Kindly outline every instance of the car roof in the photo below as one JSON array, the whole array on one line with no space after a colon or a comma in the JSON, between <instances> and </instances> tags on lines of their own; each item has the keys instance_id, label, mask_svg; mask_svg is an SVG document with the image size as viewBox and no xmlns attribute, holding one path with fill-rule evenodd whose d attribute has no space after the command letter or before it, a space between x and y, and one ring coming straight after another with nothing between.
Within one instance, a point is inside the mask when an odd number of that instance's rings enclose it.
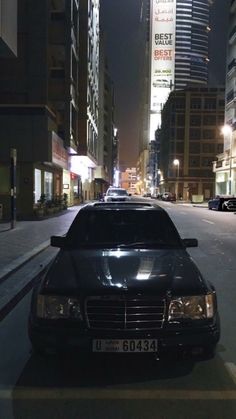
<instances>
[{"instance_id":1,"label":"car roof","mask_svg":"<svg viewBox=\"0 0 236 419\"><path fill-rule=\"evenodd\" d=\"M147 203L140 201L130 201L128 202L97 202L89 203L82 207L80 211L98 210L149 210L153 210L157 211L166 212L163 208L156 204L152 203Z\"/></svg>"},{"instance_id":2,"label":"car roof","mask_svg":"<svg viewBox=\"0 0 236 419\"><path fill-rule=\"evenodd\" d=\"M116 190L127 190L124 188L117 187L111 186L110 186L107 190L113 189Z\"/></svg>"}]
</instances>

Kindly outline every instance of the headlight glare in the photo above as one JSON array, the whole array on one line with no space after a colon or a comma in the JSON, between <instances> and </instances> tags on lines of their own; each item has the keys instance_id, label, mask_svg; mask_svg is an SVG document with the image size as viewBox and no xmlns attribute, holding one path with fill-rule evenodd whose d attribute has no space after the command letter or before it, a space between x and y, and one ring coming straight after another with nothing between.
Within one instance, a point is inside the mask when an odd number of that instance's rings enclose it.
<instances>
[{"instance_id":1,"label":"headlight glare","mask_svg":"<svg viewBox=\"0 0 236 419\"><path fill-rule=\"evenodd\" d=\"M214 317L213 316L214 314L213 294L207 294L209 295L192 296L182 297L178 297L172 300L171 301L169 307L168 320L171 321L179 319L185 319L200 320Z\"/></svg>"},{"instance_id":2,"label":"headlight glare","mask_svg":"<svg viewBox=\"0 0 236 419\"><path fill-rule=\"evenodd\" d=\"M73 297L60 296L44 295L38 295L37 300L37 317L39 318L56 320L59 319L81 319L81 314L79 301Z\"/></svg>"}]
</instances>

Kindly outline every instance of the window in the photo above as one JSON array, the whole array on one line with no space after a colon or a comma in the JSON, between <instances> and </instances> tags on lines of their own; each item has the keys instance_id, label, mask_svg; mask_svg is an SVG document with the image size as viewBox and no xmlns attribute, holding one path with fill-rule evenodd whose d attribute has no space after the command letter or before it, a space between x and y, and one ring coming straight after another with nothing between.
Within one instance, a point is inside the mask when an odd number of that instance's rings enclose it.
<instances>
[{"instance_id":1,"label":"window","mask_svg":"<svg viewBox=\"0 0 236 419\"><path fill-rule=\"evenodd\" d=\"M199 140L201 137L201 130L199 129L191 128L189 132L190 140Z\"/></svg>"},{"instance_id":2,"label":"window","mask_svg":"<svg viewBox=\"0 0 236 419\"><path fill-rule=\"evenodd\" d=\"M181 245L178 234L172 222L166 214L158 211L136 211L128 210L116 211L108 210L100 211L95 211L81 212L74 221L68 233L68 240L74 245L97 245L105 243L110 244L119 243L124 244L132 242L149 242L152 246L168 247L166 246L180 247Z\"/></svg>"},{"instance_id":3,"label":"window","mask_svg":"<svg viewBox=\"0 0 236 419\"><path fill-rule=\"evenodd\" d=\"M216 98L205 98L204 107L204 109L216 109Z\"/></svg>"},{"instance_id":4,"label":"window","mask_svg":"<svg viewBox=\"0 0 236 419\"><path fill-rule=\"evenodd\" d=\"M200 126L201 124L201 116L199 115L190 115L190 125L193 126Z\"/></svg>"},{"instance_id":5,"label":"window","mask_svg":"<svg viewBox=\"0 0 236 419\"><path fill-rule=\"evenodd\" d=\"M183 114L178 114L177 117L177 125L180 126L184 126L185 124L185 115Z\"/></svg>"},{"instance_id":6,"label":"window","mask_svg":"<svg viewBox=\"0 0 236 419\"><path fill-rule=\"evenodd\" d=\"M192 98L190 104L190 108L193 109L201 109L201 98Z\"/></svg>"},{"instance_id":7,"label":"window","mask_svg":"<svg viewBox=\"0 0 236 419\"><path fill-rule=\"evenodd\" d=\"M200 157L194 156L190 156L189 161L189 166L192 167L199 167L200 165Z\"/></svg>"},{"instance_id":8,"label":"window","mask_svg":"<svg viewBox=\"0 0 236 419\"><path fill-rule=\"evenodd\" d=\"M216 116L214 115L207 115L203 116L203 125L216 125Z\"/></svg>"},{"instance_id":9,"label":"window","mask_svg":"<svg viewBox=\"0 0 236 419\"><path fill-rule=\"evenodd\" d=\"M47 200L48 200L52 199L53 191L53 174L50 172L45 172L44 175L44 192Z\"/></svg>"},{"instance_id":10,"label":"window","mask_svg":"<svg viewBox=\"0 0 236 419\"><path fill-rule=\"evenodd\" d=\"M212 144L206 143L208 144L202 144L202 152L205 153L212 153L212 155L215 151L215 146L216 145Z\"/></svg>"},{"instance_id":11,"label":"window","mask_svg":"<svg viewBox=\"0 0 236 419\"><path fill-rule=\"evenodd\" d=\"M190 153L192 153L199 154L200 152L200 143L198 142L193 142L191 141L189 145L189 149Z\"/></svg>"},{"instance_id":12,"label":"window","mask_svg":"<svg viewBox=\"0 0 236 419\"><path fill-rule=\"evenodd\" d=\"M203 139L210 139L214 140L215 138L215 130L209 129L204 129L203 132Z\"/></svg>"},{"instance_id":13,"label":"window","mask_svg":"<svg viewBox=\"0 0 236 419\"><path fill-rule=\"evenodd\" d=\"M41 170L37 169L35 169L34 174L34 203L37 203L41 196L42 191L41 190L41 179L42 177Z\"/></svg>"}]
</instances>

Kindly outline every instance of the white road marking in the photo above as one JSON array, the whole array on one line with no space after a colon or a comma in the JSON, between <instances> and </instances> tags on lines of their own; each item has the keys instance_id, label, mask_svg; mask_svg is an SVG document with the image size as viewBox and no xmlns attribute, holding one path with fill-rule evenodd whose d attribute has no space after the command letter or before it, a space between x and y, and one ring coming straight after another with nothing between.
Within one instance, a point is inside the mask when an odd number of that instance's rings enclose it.
<instances>
[{"instance_id":1,"label":"white road marking","mask_svg":"<svg viewBox=\"0 0 236 419\"><path fill-rule=\"evenodd\" d=\"M180 214L185 215L186 215L186 212L181 211Z\"/></svg>"},{"instance_id":2,"label":"white road marking","mask_svg":"<svg viewBox=\"0 0 236 419\"><path fill-rule=\"evenodd\" d=\"M236 390L207 390L188 390L184 389L180 390L170 389L163 390L153 389L137 389L133 390L129 389L108 389L92 388L88 389L76 388L39 388L37 389L20 387L13 390L7 389L0 390L0 400L6 400L10 399L19 400L93 400L162 400L207 400L205 401L214 400L236 400Z\"/></svg>"},{"instance_id":3,"label":"white road marking","mask_svg":"<svg viewBox=\"0 0 236 419\"><path fill-rule=\"evenodd\" d=\"M230 362L226 362L225 365L225 367L228 372L230 376L236 385L236 366L235 364Z\"/></svg>"},{"instance_id":4,"label":"white road marking","mask_svg":"<svg viewBox=\"0 0 236 419\"><path fill-rule=\"evenodd\" d=\"M214 222L204 219L201 220L207 223L212 224L212 225L215 224Z\"/></svg>"}]
</instances>

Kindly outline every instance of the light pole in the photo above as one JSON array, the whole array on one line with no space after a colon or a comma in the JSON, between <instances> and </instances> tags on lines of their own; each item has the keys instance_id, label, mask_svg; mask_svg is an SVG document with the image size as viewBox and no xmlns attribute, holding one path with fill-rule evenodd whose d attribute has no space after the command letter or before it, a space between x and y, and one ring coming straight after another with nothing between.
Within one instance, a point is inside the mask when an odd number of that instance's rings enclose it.
<instances>
[{"instance_id":1,"label":"light pole","mask_svg":"<svg viewBox=\"0 0 236 419\"><path fill-rule=\"evenodd\" d=\"M228 146L229 145L229 168L228 187L228 192L230 196L231 194L231 186L232 178L231 180L232 172L232 132L233 134L232 128L230 125L226 124L222 127L222 130L221 130L224 136L224 146L226 150ZM227 138L229 138L229 144L228 143Z\"/></svg>"},{"instance_id":2,"label":"light pole","mask_svg":"<svg viewBox=\"0 0 236 419\"><path fill-rule=\"evenodd\" d=\"M177 169L177 177L175 183L175 191L176 199L178 199L178 195L179 179L179 169L180 163L178 159L174 159L173 164Z\"/></svg>"}]
</instances>

